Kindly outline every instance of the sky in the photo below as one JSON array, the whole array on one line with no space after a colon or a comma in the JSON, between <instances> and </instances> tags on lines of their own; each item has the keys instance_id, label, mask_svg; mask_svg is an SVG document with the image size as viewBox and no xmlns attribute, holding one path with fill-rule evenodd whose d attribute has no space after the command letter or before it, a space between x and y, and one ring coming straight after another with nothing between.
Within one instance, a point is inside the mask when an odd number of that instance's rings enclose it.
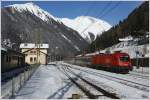
<instances>
[{"instance_id":1,"label":"sky","mask_svg":"<svg viewBox=\"0 0 150 100\"><path fill-rule=\"evenodd\" d=\"M101 19L106 21L113 26L119 23L119 21L124 19L137 7L142 4L142 1L36 1L32 2L35 3L37 5L41 8L47 11L54 16L60 18L68 18L73 19L79 16L89 16ZM2 1L1 3L1 7L7 6L7 5L27 3L32 1Z\"/></svg>"}]
</instances>

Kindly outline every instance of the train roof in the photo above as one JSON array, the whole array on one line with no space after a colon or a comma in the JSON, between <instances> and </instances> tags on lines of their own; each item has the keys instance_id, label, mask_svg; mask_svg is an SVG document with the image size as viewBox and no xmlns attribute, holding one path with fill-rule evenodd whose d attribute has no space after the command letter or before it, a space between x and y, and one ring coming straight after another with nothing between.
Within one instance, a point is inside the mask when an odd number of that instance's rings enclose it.
<instances>
[{"instance_id":1,"label":"train roof","mask_svg":"<svg viewBox=\"0 0 150 100\"><path fill-rule=\"evenodd\" d=\"M7 51L7 49L3 47L1 47L2 52L3 51Z\"/></svg>"},{"instance_id":2,"label":"train roof","mask_svg":"<svg viewBox=\"0 0 150 100\"><path fill-rule=\"evenodd\" d=\"M124 54L129 55L127 53L121 52L116 52L112 53L100 53L95 55L123 55L121 54L126 55Z\"/></svg>"},{"instance_id":3,"label":"train roof","mask_svg":"<svg viewBox=\"0 0 150 100\"><path fill-rule=\"evenodd\" d=\"M12 53L21 55L25 55L24 54L18 51L14 50L9 47L4 46L6 47L2 46L1 49L2 52L5 53L3 52L8 53Z\"/></svg>"}]
</instances>

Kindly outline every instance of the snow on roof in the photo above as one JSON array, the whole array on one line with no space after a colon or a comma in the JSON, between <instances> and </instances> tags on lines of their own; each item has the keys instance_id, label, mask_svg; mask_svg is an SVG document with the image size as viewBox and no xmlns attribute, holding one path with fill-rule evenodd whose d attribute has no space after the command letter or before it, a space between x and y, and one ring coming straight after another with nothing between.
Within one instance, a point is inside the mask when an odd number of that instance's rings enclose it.
<instances>
[{"instance_id":1,"label":"snow on roof","mask_svg":"<svg viewBox=\"0 0 150 100\"><path fill-rule=\"evenodd\" d=\"M124 38L119 38L119 41L129 41L133 40L133 38L130 34L130 36L128 36Z\"/></svg>"},{"instance_id":2,"label":"snow on roof","mask_svg":"<svg viewBox=\"0 0 150 100\"><path fill-rule=\"evenodd\" d=\"M20 46L20 48L36 48L40 46L40 48L49 48L49 44L39 44L27 43L21 43Z\"/></svg>"},{"instance_id":3,"label":"snow on roof","mask_svg":"<svg viewBox=\"0 0 150 100\"><path fill-rule=\"evenodd\" d=\"M7 51L7 49L3 47L1 47L1 50L6 51Z\"/></svg>"}]
</instances>

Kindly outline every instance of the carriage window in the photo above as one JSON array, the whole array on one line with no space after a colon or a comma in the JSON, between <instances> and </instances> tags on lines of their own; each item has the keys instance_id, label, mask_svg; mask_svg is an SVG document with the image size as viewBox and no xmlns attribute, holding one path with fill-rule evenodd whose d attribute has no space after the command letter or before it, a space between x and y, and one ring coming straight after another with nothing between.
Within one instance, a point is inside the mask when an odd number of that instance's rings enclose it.
<instances>
[{"instance_id":1,"label":"carriage window","mask_svg":"<svg viewBox=\"0 0 150 100\"><path fill-rule=\"evenodd\" d=\"M124 62L125 62L129 61L129 57L127 56L124 56L120 57L120 60Z\"/></svg>"},{"instance_id":2,"label":"carriage window","mask_svg":"<svg viewBox=\"0 0 150 100\"><path fill-rule=\"evenodd\" d=\"M9 62L11 62L11 57L9 57Z\"/></svg>"},{"instance_id":3,"label":"carriage window","mask_svg":"<svg viewBox=\"0 0 150 100\"><path fill-rule=\"evenodd\" d=\"M7 62L9 62L9 56L7 56L6 59Z\"/></svg>"},{"instance_id":4,"label":"carriage window","mask_svg":"<svg viewBox=\"0 0 150 100\"><path fill-rule=\"evenodd\" d=\"M33 58L31 56L30 58L30 62L33 62Z\"/></svg>"}]
</instances>

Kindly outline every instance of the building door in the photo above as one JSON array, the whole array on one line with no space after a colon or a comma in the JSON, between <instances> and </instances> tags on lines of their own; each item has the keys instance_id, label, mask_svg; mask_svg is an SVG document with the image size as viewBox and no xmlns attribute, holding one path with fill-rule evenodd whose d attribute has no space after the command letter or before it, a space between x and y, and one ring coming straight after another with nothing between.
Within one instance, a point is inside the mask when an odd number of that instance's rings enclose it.
<instances>
[{"instance_id":1,"label":"building door","mask_svg":"<svg viewBox=\"0 0 150 100\"><path fill-rule=\"evenodd\" d=\"M33 58L31 56L30 58L30 62L32 65L33 61Z\"/></svg>"}]
</instances>

